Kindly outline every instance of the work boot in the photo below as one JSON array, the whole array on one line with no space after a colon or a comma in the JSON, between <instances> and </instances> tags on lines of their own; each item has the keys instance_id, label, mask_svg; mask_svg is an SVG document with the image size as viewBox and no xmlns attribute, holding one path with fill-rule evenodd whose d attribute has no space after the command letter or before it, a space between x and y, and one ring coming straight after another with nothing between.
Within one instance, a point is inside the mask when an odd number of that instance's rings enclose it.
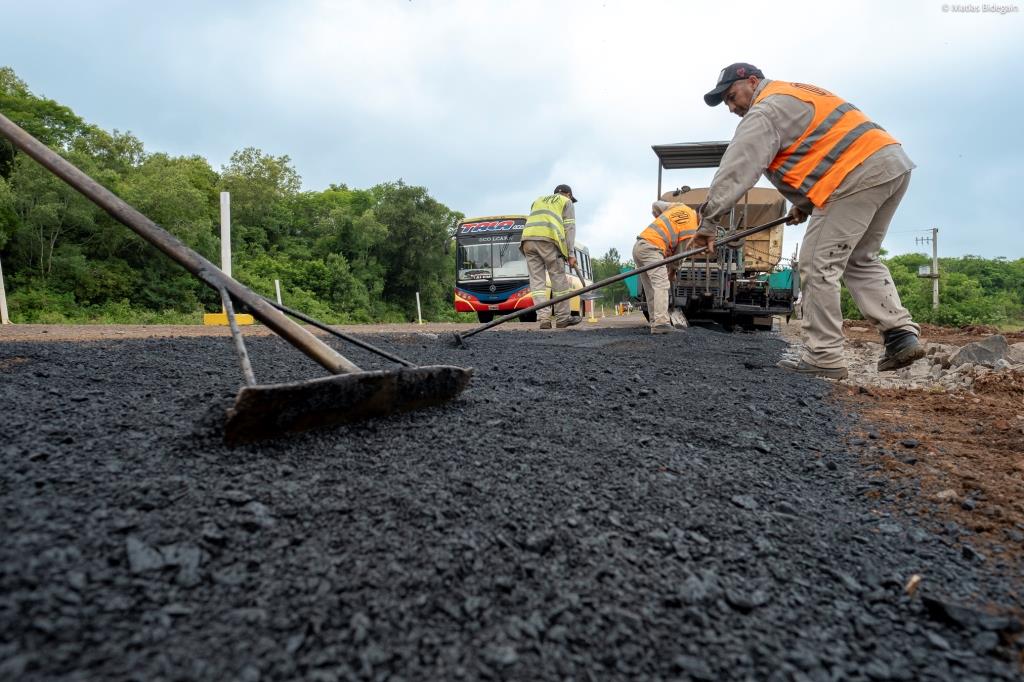
<instances>
[{"instance_id":1,"label":"work boot","mask_svg":"<svg viewBox=\"0 0 1024 682\"><path fill-rule=\"evenodd\" d=\"M539 323L539 329L543 330L547 330L552 329L552 323L550 319L546 319Z\"/></svg>"},{"instance_id":2,"label":"work boot","mask_svg":"<svg viewBox=\"0 0 1024 682\"><path fill-rule=\"evenodd\" d=\"M651 327L651 335L664 334L669 334L676 333L678 330L670 324L659 324Z\"/></svg>"},{"instance_id":3,"label":"work boot","mask_svg":"<svg viewBox=\"0 0 1024 682\"><path fill-rule=\"evenodd\" d=\"M891 330L883 333L885 348L884 353L877 363L877 371L893 371L908 366L918 359L924 357L926 352L923 346L919 343L917 334L909 330Z\"/></svg>"},{"instance_id":4,"label":"work boot","mask_svg":"<svg viewBox=\"0 0 1024 682\"><path fill-rule=\"evenodd\" d=\"M847 367L826 368L815 366L801 359L795 358L787 358L778 362L775 366L800 374L832 379L844 379L848 377L848 371Z\"/></svg>"},{"instance_id":5,"label":"work boot","mask_svg":"<svg viewBox=\"0 0 1024 682\"><path fill-rule=\"evenodd\" d=\"M577 325L581 323L582 319L580 316L572 316L564 320L560 320L556 322L555 327L559 329Z\"/></svg>"}]
</instances>

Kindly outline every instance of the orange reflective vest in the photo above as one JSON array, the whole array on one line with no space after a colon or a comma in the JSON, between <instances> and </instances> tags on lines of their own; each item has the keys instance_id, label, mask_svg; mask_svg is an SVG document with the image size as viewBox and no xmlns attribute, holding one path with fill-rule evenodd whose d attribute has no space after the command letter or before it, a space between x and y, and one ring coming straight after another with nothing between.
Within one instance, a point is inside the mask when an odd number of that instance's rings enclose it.
<instances>
[{"instance_id":1,"label":"orange reflective vest","mask_svg":"<svg viewBox=\"0 0 1024 682\"><path fill-rule=\"evenodd\" d=\"M810 104L814 109L814 114L807 128L793 144L779 152L769 166L767 175L776 186L785 185L803 194L817 207L822 207L847 175L870 156L883 147L900 143L882 128L871 121L853 105L823 89L807 84L771 81L762 90L754 100L754 104L772 95L788 95Z\"/></svg>"},{"instance_id":2,"label":"orange reflective vest","mask_svg":"<svg viewBox=\"0 0 1024 682\"><path fill-rule=\"evenodd\" d=\"M685 204L671 207L664 211L646 228L640 233L639 237L659 247L666 257L672 255L682 240L692 237L698 227L698 220L696 211Z\"/></svg>"}]
</instances>

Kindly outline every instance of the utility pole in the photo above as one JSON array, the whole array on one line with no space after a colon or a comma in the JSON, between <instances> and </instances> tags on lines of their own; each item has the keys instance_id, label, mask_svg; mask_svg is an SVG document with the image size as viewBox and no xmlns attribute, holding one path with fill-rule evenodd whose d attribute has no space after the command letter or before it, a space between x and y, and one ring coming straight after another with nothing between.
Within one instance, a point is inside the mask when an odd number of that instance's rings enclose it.
<instances>
[{"instance_id":1,"label":"utility pole","mask_svg":"<svg viewBox=\"0 0 1024 682\"><path fill-rule=\"evenodd\" d=\"M919 244L925 244L930 243L932 247L932 263L927 277L931 278L932 282L932 304L933 310L939 309L939 278L937 248L937 228L931 228L931 237L926 237L916 238L915 242Z\"/></svg>"}]
</instances>

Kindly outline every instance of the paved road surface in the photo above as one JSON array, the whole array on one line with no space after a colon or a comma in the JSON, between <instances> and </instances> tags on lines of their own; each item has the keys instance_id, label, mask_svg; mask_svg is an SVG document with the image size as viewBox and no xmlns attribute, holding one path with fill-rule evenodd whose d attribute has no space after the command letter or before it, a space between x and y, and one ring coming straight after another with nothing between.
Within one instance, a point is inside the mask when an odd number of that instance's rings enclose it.
<instances>
[{"instance_id":1,"label":"paved road surface","mask_svg":"<svg viewBox=\"0 0 1024 682\"><path fill-rule=\"evenodd\" d=\"M889 484L860 463L866 443L845 436L854 421L828 400L828 384L774 369L783 341L768 334L726 334L702 328L669 337L652 337L639 328L606 328L547 333L515 331L480 335L466 351L450 348L442 337L412 333L376 337L393 351L421 361L471 365L478 371L464 397L447 406L256 446L228 449L219 440L219 422L239 383L236 359L223 338L153 338L75 343L0 341L0 525L0 680L725 679L810 680L1020 679L1013 621L972 609L1021 605L1009 569L953 543L958 531L898 512L899 499L914 490ZM252 338L249 343L258 379L267 383L317 375L317 367L275 338ZM913 598L903 588L914 573L925 577ZM353 351L353 360L374 367L367 356Z\"/></svg>"}]
</instances>

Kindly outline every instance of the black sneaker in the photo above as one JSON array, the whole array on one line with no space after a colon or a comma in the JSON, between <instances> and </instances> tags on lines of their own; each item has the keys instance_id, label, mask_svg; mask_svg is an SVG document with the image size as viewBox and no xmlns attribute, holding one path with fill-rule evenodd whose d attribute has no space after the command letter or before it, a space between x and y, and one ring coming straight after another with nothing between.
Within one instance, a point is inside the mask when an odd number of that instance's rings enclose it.
<instances>
[{"instance_id":1,"label":"black sneaker","mask_svg":"<svg viewBox=\"0 0 1024 682\"><path fill-rule=\"evenodd\" d=\"M582 318L579 316L572 316L565 320L556 321L555 328L564 328L577 325L582 322Z\"/></svg>"},{"instance_id":2,"label":"black sneaker","mask_svg":"<svg viewBox=\"0 0 1024 682\"><path fill-rule=\"evenodd\" d=\"M883 333L885 348L883 356L878 360L877 371L893 371L908 366L917 360L925 356L926 352L924 348L918 341L918 336L913 331L905 330L892 330Z\"/></svg>"}]
</instances>

